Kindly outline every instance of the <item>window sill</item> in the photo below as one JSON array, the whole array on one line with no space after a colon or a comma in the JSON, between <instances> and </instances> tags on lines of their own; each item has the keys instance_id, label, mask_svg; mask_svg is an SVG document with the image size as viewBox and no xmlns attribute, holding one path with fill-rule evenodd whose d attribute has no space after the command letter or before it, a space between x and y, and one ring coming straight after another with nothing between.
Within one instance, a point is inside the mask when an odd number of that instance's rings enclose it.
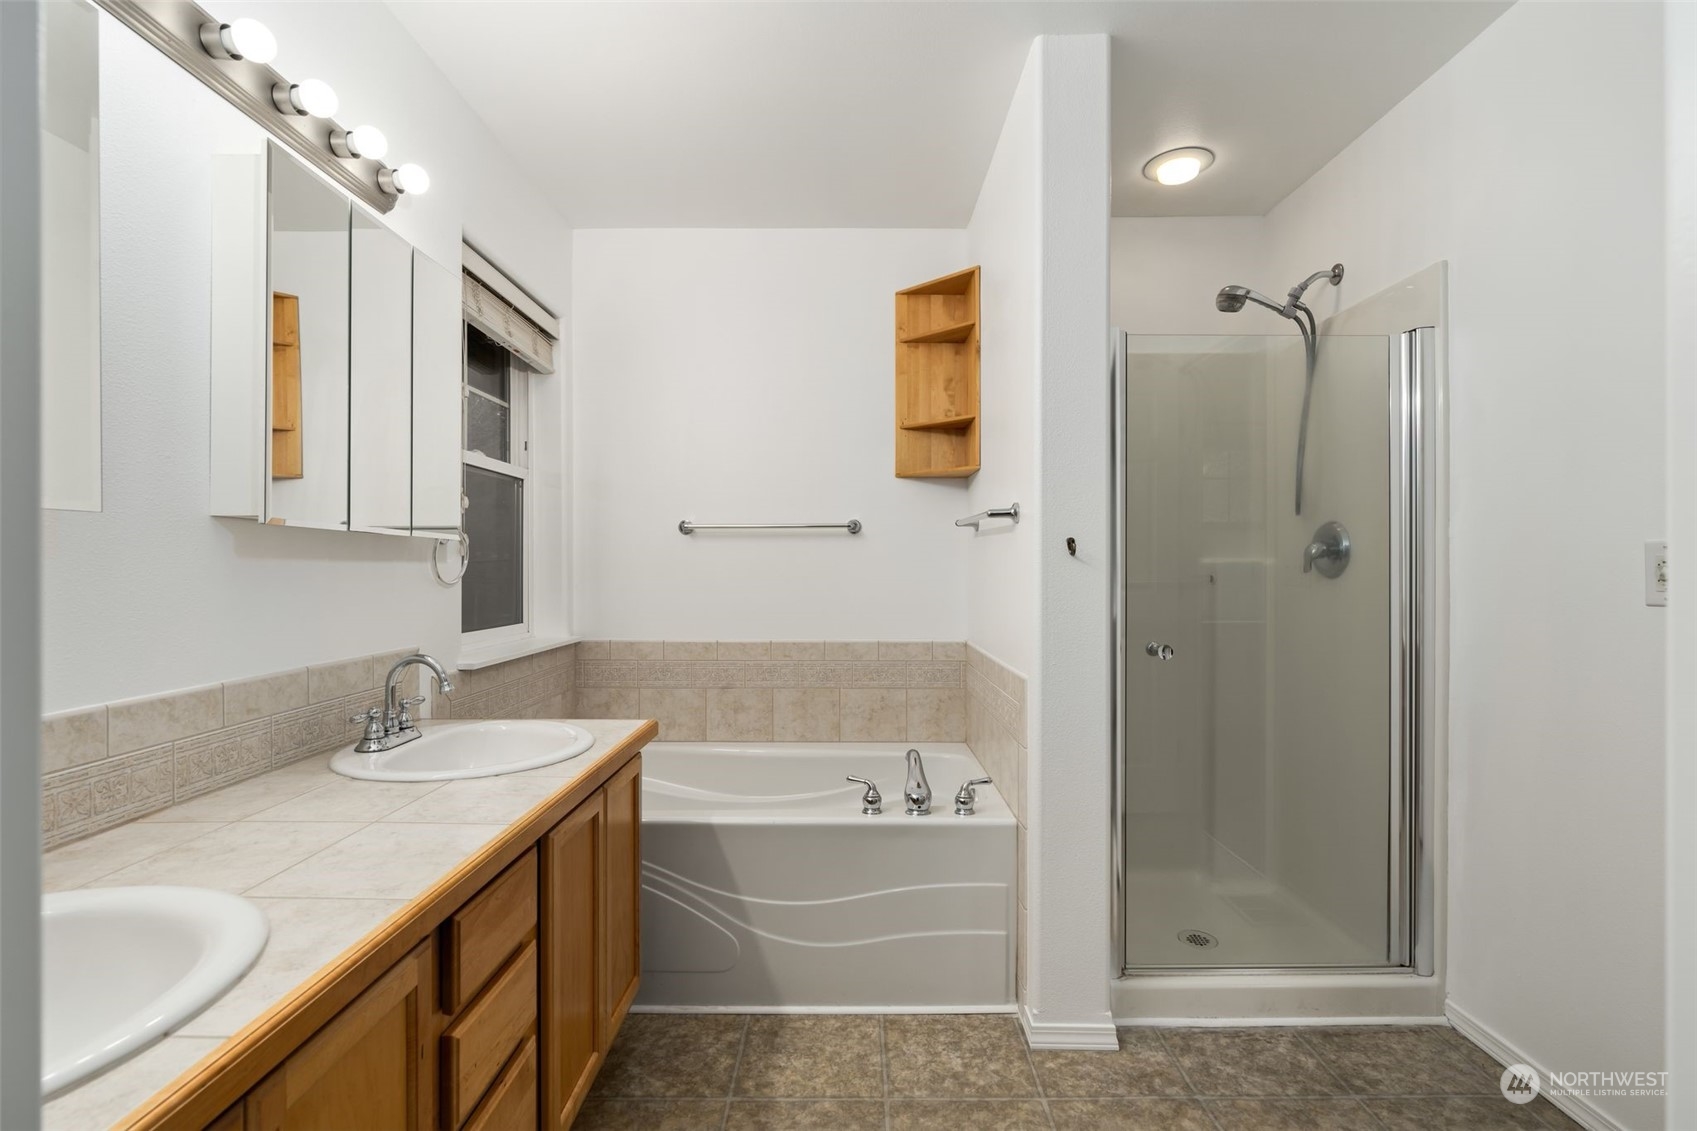
<instances>
[{"instance_id":1,"label":"window sill","mask_svg":"<svg viewBox=\"0 0 1697 1131\"><path fill-rule=\"evenodd\" d=\"M458 671L478 670L578 642L583 638L577 637L526 637L482 646L460 652L456 666Z\"/></svg>"}]
</instances>

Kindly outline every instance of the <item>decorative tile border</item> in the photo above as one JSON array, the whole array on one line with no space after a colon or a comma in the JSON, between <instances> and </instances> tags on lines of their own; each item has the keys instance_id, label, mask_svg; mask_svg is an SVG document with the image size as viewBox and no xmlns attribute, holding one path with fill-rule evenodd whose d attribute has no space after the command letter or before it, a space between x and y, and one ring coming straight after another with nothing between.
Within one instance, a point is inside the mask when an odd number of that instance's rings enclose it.
<instances>
[{"instance_id":1,"label":"decorative tile border","mask_svg":"<svg viewBox=\"0 0 1697 1131\"><path fill-rule=\"evenodd\" d=\"M348 718L382 703L382 684L395 661L417 650L409 648L54 714L43 719L42 836L47 849L120 825L208 792L309 757L320 756L357 740L359 727ZM434 698L432 717L569 717L576 660L572 645L496 666L455 675L456 695ZM418 690L420 668L409 669L402 686L409 696Z\"/></svg>"},{"instance_id":2,"label":"decorative tile border","mask_svg":"<svg viewBox=\"0 0 1697 1131\"><path fill-rule=\"evenodd\" d=\"M658 641L596 640L578 643L574 712L581 717L653 717L659 721L661 741L776 741L809 742L859 741L964 742L966 738L966 648L962 642L900 641Z\"/></svg>"}]
</instances>

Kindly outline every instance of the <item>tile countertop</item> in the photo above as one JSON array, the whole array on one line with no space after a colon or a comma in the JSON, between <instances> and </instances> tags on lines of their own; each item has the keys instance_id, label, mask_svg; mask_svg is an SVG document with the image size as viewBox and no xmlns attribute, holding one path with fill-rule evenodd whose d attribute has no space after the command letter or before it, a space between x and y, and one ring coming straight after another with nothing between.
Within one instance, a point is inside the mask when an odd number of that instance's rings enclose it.
<instances>
[{"instance_id":1,"label":"tile countertop","mask_svg":"<svg viewBox=\"0 0 1697 1131\"><path fill-rule=\"evenodd\" d=\"M266 912L272 933L253 968L228 992L159 1042L45 1104L42 1125L49 1131L111 1126L362 939L544 800L571 784L607 751L644 725L641 720L571 720L591 733L596 743L582 755L539 769L501 776L423 783L369 782L340 777L328 768L329 756L318 756L236 784L48 853L43 858L44 891L129 885L191 885L244 894Z\"/></svg>"}]
</instances>

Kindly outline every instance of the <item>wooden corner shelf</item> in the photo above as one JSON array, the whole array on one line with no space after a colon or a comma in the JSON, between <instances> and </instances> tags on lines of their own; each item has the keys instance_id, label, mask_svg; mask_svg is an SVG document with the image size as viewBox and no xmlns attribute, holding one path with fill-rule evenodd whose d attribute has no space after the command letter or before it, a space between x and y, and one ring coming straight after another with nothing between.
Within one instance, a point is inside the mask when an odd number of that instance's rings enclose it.
<instances>
[{"instance_id":1,"label":"wooden corner shelf","mask_svg":"<svg viewBox=\"0 0 1697 1131\"><path fill-rule=\"evenodd\" d=\"M977 421L976 413L955 417L948 417L921 421L905 420L899 425L903 430L916 431L959 431L970 427Z\"/></svg>"},{"instance_id":2,"label":"wooden corner shelf","mask_svg":"<svg viewBox=\"0 0 1697 1131\"><path fill-rule=\"evenodd\" d=\"M980 468L980 386L979 267L973 267L896 292L895 394L896 398L895 473L900 478L965 478Z\"/></svg>"}]
</instances>

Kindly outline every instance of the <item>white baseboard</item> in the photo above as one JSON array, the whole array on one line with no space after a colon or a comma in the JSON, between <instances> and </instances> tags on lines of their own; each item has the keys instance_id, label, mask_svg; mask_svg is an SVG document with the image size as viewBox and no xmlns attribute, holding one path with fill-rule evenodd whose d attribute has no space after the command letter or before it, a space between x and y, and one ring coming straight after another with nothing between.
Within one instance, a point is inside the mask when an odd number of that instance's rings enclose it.
<instances>
[{"instance_id":1,"label":"white baseboard","mask_svg":"<svg viewBox=\"0 0 1697 1131\"><path fill-rule=\"evenodd\" d=\"M1119 1047L1117 1030L1111 1017L1105 1014L1100 1022L1076 1022L1060 1023L1039 1021L1032 1016L1028 1006L1020 1004L1019 1017L1029 1045L1032 1049L1065 1050L1117 1051Z\"/></svg>"},{"instance_id":2,"label":"white baseboard","mask_svg":"<svg viewBox=\"0 0 1697 1131\"><path fill-rule=\"evenodd\" d=\"M1550 1075L1548 1068L1515 1048L1494 1031L1452 1003L1446 1003L1446 1014L1452 1026L1505 1067L1512 1064L1524 1064L1536 1070L1542 1079L1548 1080ZM1551 1094L1546 1091L1541 1093L1548 1101L1589 1131L1628 1131L1624 1127L1597 1109L1586 1098L1564 1094Z\"/></svg>"}]
</instances>

